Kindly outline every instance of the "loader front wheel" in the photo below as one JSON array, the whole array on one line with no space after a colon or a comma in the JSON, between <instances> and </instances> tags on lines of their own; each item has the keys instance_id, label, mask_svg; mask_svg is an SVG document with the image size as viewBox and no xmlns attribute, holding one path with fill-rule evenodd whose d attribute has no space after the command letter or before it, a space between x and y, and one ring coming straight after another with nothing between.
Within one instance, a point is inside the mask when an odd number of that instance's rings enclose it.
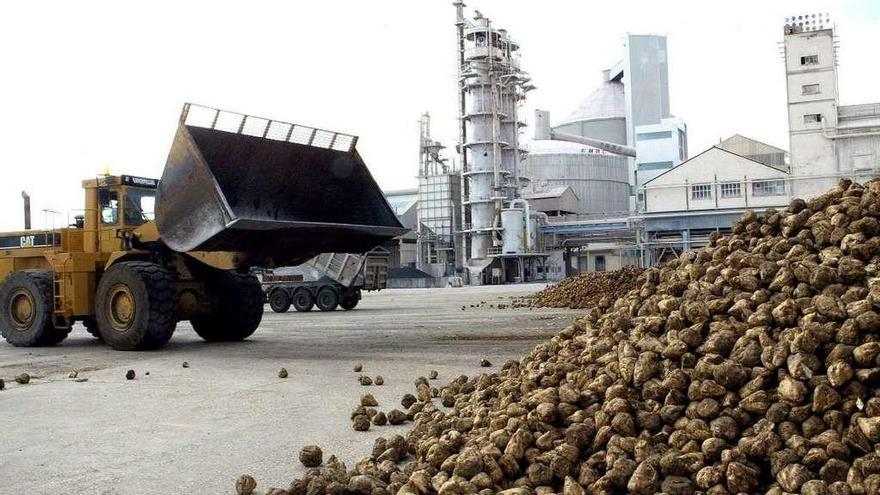
<instances>
[{"instance_id":1,"label":"loader front wheel","mask_svg":"<svg viewBox=\"0 0 880 495\"><path fill-rule=\"evenodd\" d=\"M245 339L255 332L261 321L264 309L265 297L258 279L252 275L228 271L220 273L209 285L208 289L214 292L216 303L212 313L195 316L190 321L196 333L206 341L237 341Z\"/></svg>"},{"instance_id":2,"label":"loader front wheel","mask_svg":"<svg viewBox=\"0 0 880 495\"><path fill-rule=\"evenodd\" d=\"M25 270L14 272L7 277L0 288L0 333L12 345L22 347L47 346L54 345L62 341L68 334L71 328L55 328L53 324L53 279L52 272L43 270Z\"/></svg>"},{"instance_id":3,"label":"loader front wheel","mask_svg":"<svg viewBox=\"0 0 880 495\"><path fill-rule=\"evenodd\" d=\"M116 350L144 350L160 348L169 341L176 327L177 294L173 274L156 263L134 261L119 263L110 267L101 278L96 291L96 316L98 330L102 339Z\"/></svg>"},{"instance_id":4,"label":"loader front wheel","mask_svg":"<svg viewBox=\"0 0 880 495\"><path fill-rule=\"evenodd\" d=\"M269 304L272 310L277 313L284 313L288 311L291 305L291 300L285 289L276 289L269 294Z\"/></svg>"}]
</instances>

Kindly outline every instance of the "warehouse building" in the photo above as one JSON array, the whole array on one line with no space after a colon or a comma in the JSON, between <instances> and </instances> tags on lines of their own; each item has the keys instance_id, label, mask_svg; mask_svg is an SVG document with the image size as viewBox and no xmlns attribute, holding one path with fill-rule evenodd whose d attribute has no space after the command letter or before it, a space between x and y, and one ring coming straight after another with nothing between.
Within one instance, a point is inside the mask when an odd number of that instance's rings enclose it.
<instances>
[{"instance_id":1,"label":"warehouse building","mask_svg":"<svg viewBox=\"0 0 880 495\"><path fill-rule=\"evenodd\" d=\"M774 167L790 173L789 156L788 151L744 136L740 134L736 134L719 142L716 146L749 159Z\"/></svg>"},{"instance_id":2,"label":"warehouse building","mask_svg":"<svg viewBox=\"0 0 880 495\"><path fill-rule=\"evenodd\" d=\"M645 265L651 265L677 255L683 251L703 245L712 231L727 231L732 223L747 210L763 211L771 207L784 207L790 200L790 174L783 170L735 153L718 146L714 146L645 183L642 190L644 197L642 253Z\"/></svg>"}]
</instances>

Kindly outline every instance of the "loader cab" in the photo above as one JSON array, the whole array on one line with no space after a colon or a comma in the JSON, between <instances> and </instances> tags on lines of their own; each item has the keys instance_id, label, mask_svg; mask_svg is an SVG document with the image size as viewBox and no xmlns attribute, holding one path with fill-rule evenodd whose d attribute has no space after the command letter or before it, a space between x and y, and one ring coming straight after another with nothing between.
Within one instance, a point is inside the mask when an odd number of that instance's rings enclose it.
<instances>
[{"instance_id":1,"label":"loader cab","mask_svg":"<svg viewBox=\"0 0 880 495\"><path fill-rule=\"evenodd\" d=\"M100 221L102 226L116 226L125 228L136 227L154 219L154 211L156 190L138 187L122 186L118 188L98 188L98 199L100 210Z\"/></svg>"},{"instance_id":2,"label":"loader cab","mask_svg":"<svg viewBox=\"0 0 880 495\"><path fill-rule=\"evenodd\" d=\"M83 224L85 237L85 248L94 252L114 252L123 248L121 231L131 231L154 219L154 207L158 180L126 175L120 176L102 176L82 182L86 193L86 210Z\"/></svg>"}]
</instances>

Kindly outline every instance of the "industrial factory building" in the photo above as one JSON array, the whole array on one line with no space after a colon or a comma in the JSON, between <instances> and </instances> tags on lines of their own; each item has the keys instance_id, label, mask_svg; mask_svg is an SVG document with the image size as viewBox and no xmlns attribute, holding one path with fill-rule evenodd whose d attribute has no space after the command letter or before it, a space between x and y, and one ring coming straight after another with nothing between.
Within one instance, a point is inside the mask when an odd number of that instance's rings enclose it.
<instances>
[{"instance_id":1,"label":"industrial factory building","mask_svg":"<svg viewBox=\"0 0 880 495\"><path fill-rule=\"evenodd\" d=\"M809 198L828 189L841 178L851 178L862 181L877 177L880 172L880 104L839 105L837 78L837 52L834 29L828 14L812 14L792 17L786 20L783 30L790 144L791 152L739 135L734 136L644 185L645 207L640 217L643 223L643 262L648 266L685 250L704 245L710 231L727 231L734 219L748 208L761 212L769 207L783 207L794 197Z\"/></svg>"},{"instance_id":2,"label":"industrial factory building","mask_svg":"<svg viewBox=\"0 0 880 495\"><path fill-rule=\"evenodd\" d=\"M643 183L687 159L687 127L684 121L670 114L666 36L628 34L625 39L623 57L620 61L604 71L598 88L579 104L571 114L552 127L552 133L561 136L574 136L590 140L586 146L574 146L552 136L552 142L538 137L528 147L529 153L524 160L524 175L530 179L571 186L581 200L581 214L619 213L634 210L640 202L637 193ZM631 148L632 153L620 148L611 152L603 143L609 143ZM625 175L625 181L620 180L621 169Z\"/></svg>"},{"instance_id":3,"label":"industrial factory building","mask_svg":"<svg viewBox=\"0 0 880 495\"><path fill-rule=\"evenodd\" d=\"M791 198L786 185L790 176L786 171L735 153L718 146L714 146L643 184L644 209L640 216L643 230L642 251L645 265L651 265L677 255L683 251L706 243L710 232L729 229L731 224L747 210L763 211L770 207L785 207Z\"/></svg>"},{"instance_id":4,"label":"industrial factory building","mask_svg":"<svg viewBox=\"0 0 880 495\"><path fill-rule=\"evenodd\" d=\"M689 158L686 122L670 113L666 36L627 34L621 60L603 72L599 86L566 117L552 125L549 112L537 110L533 123L534 139L522 144L520 105L532 88L530 76L520 69L519 46L505 30L496 27L477 11L472 20L465 17L462 3L457 1L460 121L457 168L442 156L444 146L430 137L430 118L425 114L420 122L419 190L389 196L389 202L407 207L414 234L400 240L398 261L444 283L454 278L470 284L559 279L578 272L610 270L629 265L649 266L706 243L711 232L728 230L733 221L745 211L784 207L794 197L811 197L845 176L863 180L877 176L880 159L880 104L838 105L836 34L826 13L787 18L783 31L791 152L738 133Z\"/></svg>"}]
</instances>

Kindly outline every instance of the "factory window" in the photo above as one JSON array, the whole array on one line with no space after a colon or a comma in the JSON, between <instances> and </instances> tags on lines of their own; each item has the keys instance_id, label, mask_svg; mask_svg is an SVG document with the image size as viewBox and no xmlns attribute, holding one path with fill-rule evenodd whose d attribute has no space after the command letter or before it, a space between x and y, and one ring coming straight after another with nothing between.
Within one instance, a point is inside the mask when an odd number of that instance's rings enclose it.
<instances>
[{"instance_id":1,"label":"factory window","mask_svg":"<svg viewBox=\"0 0 880 495\"><path fill-rule=\"evenodd\" d=\"M702 200L711 199L711 184L696 184L691 186L691 199L696 200Z\"/></svg>"},{"instance_id":2,"label":"factory window","mask_svg":"<svg viewBox=\"0 0 880 495\"><path fill-rule=\"evenodd\" d=\"M763 180L759 181L752 182L752 195L756 197L769 196L780 196L785 195L785 184L784 180Z\"/></svg>"},{"instance_id":3,"label":"factory window","mask_svg":"<svg viewBox=\"0 0 880 495\"><path fill-rule=\"evenodd\" d=\"M818 55L808 55L806 56L802 56L800 59L801 65L815 65L819 63Z\"/></svg>"},{"instance_id":4,"label":"factory window","mask_svg":"<svg viewBox=\"0 0 880 495\"><path fill-rule=\"evenodd\" d=\"M660 139L671 139L672 135L672 131L663 131L659 132L638 133L636 136L637 141L653 140Z\"/></svg>"},{"instance_id":5,"label":"factory window","mask_svg":"<svg viewBox=\"0 0 880 495\"><path fill-rule=\"evenodd\" d=\"M721 198L738 198L742 196L741 189L741 184L738 182L725 182L721 184Z\"/></svg>"},{"instance_id":6,"label":"factory window","mask_svg":"<svg viewBox=\"0 0 880 495\"><path fill-rule=\"evenodd\" d=\"M820 84L809 84L802 86L802 95L811 95L820 94Z\"/></svg>"},{"instance_id":7,"label":"factory window","mask_svg":"<svg viewBox=\"0 0 880 495\"><path fill-rule=\"evenodd\" d=\"M822 121L822 115L820 114L805 114L803 118L805 124L812 123L818 123Z\"/></svg>"},{"instance_id":8,"label":"factory window","mask_svg":"<svg viewBox=\"0 0 880 495\"><path fill-rule=\"evenodd\" d=\"M603 272L606 270L606 266L605 257L604 255L596 255L595 258L595 271L598 272Z\"/></svg>"},{"instance_id":9,"label":"factory window","mask_svg":"<svg viewBox=\"0 0 880 495\"><path fill-rule=\"evenodd\" d=\"M687 137L683 129L679 129L678 132L679 143L678 141L679 149L679 160L683 161L687 160Z\"/></svg>"},{"instance_id":10,"label":"factory window","mask_svg":"<svg viewBox=\"0 0 880 495\"><path fill-rule=\"evenodd\" d=\"M651 162L639 163L637 167L639 171L658 170L663 170L671 168L673 166L673 162L669 161L663 161L661 162Z\"/></svg>"}]
</instances>

